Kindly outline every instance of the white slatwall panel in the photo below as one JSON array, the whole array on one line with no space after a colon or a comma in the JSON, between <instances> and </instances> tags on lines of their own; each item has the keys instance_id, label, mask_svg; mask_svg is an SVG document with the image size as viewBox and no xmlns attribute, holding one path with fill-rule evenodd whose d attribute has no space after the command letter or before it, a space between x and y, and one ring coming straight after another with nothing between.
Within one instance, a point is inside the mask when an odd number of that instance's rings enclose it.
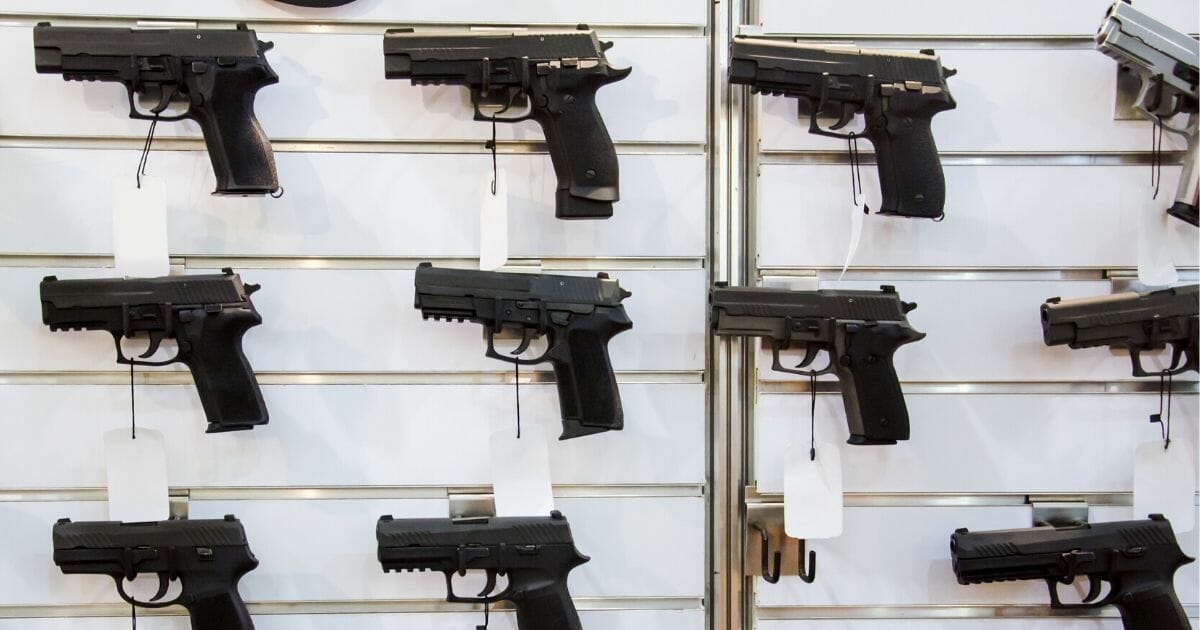
<instances>
[{"instance_id":1,"label":"white slatwall panel","mask_svg":"<svg viewBox=\"0 0 1200 630\"><path fill-rule=\"evenodd\" d=\"M208 436L202 408L192 385L138 387L138 425L162 431L166 437L170 481L179 487L240 486L489 485L489 434L513 424L513 386L498 385L319 386L315 385L264 386L262 390L272 417L269 425L245 432ZM620 383L627 428L586 439L555 441L562 430L554 385L521 386L523 422L543 425L550 444L554 482L561 484L704 484L704 387L699 385ZM96 447L105 431L128 425L129 394L127 386L76 386L67 397L58 385L12 385L0 388L0 407L23 410L24 418L37 418L41 436L77 435L77 439L53 443L57 466L43 466L45 451L14 440L0 443L0 487L95 487L104 485L104 454ZM304 465L297 465L295 453L310 453Z\"/></svg>"},{"instance_id":2,"label":"white slatwall panel","mask_svg":"<svg viewBox=\"0 0 1200 630\"><path fill-rule=\"evenodd\" d=\"M281 199L212 197L215 181L206 153L167 151L152 154L147 172L167 182L170 249L175 255L476 256L479 249L478 202L491 173L491 156L383 153L276 153L277 166L287 191ZM620 155L622 199L610 220L566 222L554 218L556 178L547 155L500 155L498 164L507 171L510 190L510 249L515 257L575 256L703 256L705 251L705 158L701 155ZM0 152L0 171L8 175L7 207L39 209L35 212L0 214L0 252L41 254L111 254L111 182L115 176L133 174L141 152L112 150L11 149ZM46 193L65 181L73 182L49 199Z\"/></svg>"},{"instance_id":3,"label":"white slatwall panel","mask_svg":"<svg viewBox=\"0 0 1200 630\"><path fill-rule=\"evenodd\" d=\"M614 65L635 67L629 79L600 91L599 106L620 154L623 198L610 221L565 222L554 219L554 174L537 124L500 125L499 139L525 143L498 156L510 182L511 252L514 257L578 260L578 269L604 269L592 258L623 259L611 273L638 296L626 302L635 327L612 344L628 429L561 443L559 409L553 384L522 385L523 421L546 427L555 487L572 486L555 504L570 518L580 549L594 559L570 578L572 593L591 600L580 614L588 628L698 630L704 627L706 439L704 302L707 252L708 5L692 0L640 3L618 0L589 8L559 0L536 0L513 7L467 0L427 3L364 0L325 12L260 0L157 3L10 0L1 7L0 50L10 58L0 73L9 86L0 102L0 168L6 190L0 220L0 327L11 341L0 348L0 372L26 373L0 386L0 399L29 421L30 431L0 447L0 490L21 501L1 501L0 605L66 606L119 601L108 578L64 577L51 561L50 527L57 518L104 519L104 502L74 502L71 490L105 485L100 435L128 422L128 388L58 379L59 372L116 372L111 343L104 334L52 334L41 324L36 287L42 276L110 277L111 268L41 268L21 256L111 255L110 181L133 170L147 124L128 119L120 86L70 83L33 71L30 23L46 15L56 23L79 23L81 17L126 24L135 16L223 21L246 18L276 47L267 55L282 81L259 92L255 111L276 146L283 199L212 198L213 178L206 153L178 143L151 154L148 172L167 181L171 255L191 257L278 257L273 269L240 269L245 280L265 286L254 298L266 321L245 338L248 358L258 372L356 372L364 382L387 382L388 372L412 373L402 384L263 385L272 423L251 432L206 436L200 403L191 385L138 386L138 423L165 433L172 487L256 489L255 500L190 501L192 518L238 514L262 565L242 583L246 600L294 603L443 599L440 575L383 575L375 558L374 524L380 515L447 516L446 499L271 499L272 489L401 487L486 487L490 482L488 436L513 425L513 386L449 381L444 372L510 372L510 366L485 358L480 327L423 321L412 306L413 272L395 259L473 258L479 253L478 199L492 162L483 148L491 127L472 121L465 89L417 87L383 78L381 43L383 28L413 24L593 24L616 46L607 54ZM461 628L481 622L476 612L255 616L257 628ZM128 619L116 618L0 619L0 628L128 628ZM306 257L378 258L365 269L313 269ZM60 501L32 502L11 494L29 488L67 490ZM158 127L162 138L199 138L198 126L184 123ZM150 617L139 622L152 630L188 627L183 617ZM499 613L492 628L516 629L512 613ZM679 598L681 610L659 610L663 598ZM647 563L644 559L666 552L675 561ZM188 260L188 273L213 272Z\"/></svg>"},{"instance_id":4,"label":"white slatwall panel","mask_svg":"<svg viewBox=\"0 0 1200 630\"><path fill-rule=\"evenodd\" d=\"M1158 411L1158 395L1070 394L974 394L970 395L910 394L905 396L910 416L911 440L889 447L842 447L845 489L852 492L890 492L1009 493L1095 493L1132 491L1134 445L1160 438L1160 428L1145 421L1150 414ZM756 409L756 479L760 492L783 492L784 451L791 442L806 442L809 438L809 395L761 394ZM817 438L843 444L848 435L841 395L818 395ZM1196 395L1174 396L1172 435L1187 444L1196 444L1199 413ZM1084 460L1104 465L1083 465Z\"/></svg>"},{"instance_id":5,"label":"white slatwall panel","mask_svg":"<svg viewBox=\"0 0 1200 630\"><path fill-rule=\"evenodd\" d=\"M1094 619L1066 618L1026 619L969 619L903 620L830 620L808 621L758 621L755 627L759 630L941 630L1118 630L1124 628L1120 619Z\"/></svg>"}]
</instances>

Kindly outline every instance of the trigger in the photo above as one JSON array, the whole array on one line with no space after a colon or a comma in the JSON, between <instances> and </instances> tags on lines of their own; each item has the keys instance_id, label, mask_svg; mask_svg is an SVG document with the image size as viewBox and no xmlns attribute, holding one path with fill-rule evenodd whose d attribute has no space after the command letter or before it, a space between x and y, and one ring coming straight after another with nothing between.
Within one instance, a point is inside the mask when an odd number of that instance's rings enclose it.
<instances>
[{"instance_id":1,"label":"trigger","mask_svg":"<svg viewBox=\"0 0 1200 630\"><path fill-rule=\"evenodd\" d=\"M149 333L150 344L148 349L143 354L139 355L139 358L145 359L154 355L158 350L162 341L165 337L165 334L156 331Z\"/></svg>"},{"instance_id":2,"label":"trigger","mask_svg":"<svg viewBox=\"0 0 1200 630\"><path fill-rule=\"evenodd\" d=\"M486 583L481 591L476 596L481 598L486 597L492 593L496 586L497 580L497 573L493 570L488 570L486 573Z\"/></svg>"},{"instance_id":3,"label":"trigger","mask_svg":"<svg viewBox=\"0 0 1200 630\"><path fill-rule=\"evenodd\" d=\"M1091 603L1099 596L1102 588L1102 580L1088 576L1089 584L1088 594L1082 599L1082 603Z\"/></svg>"},{"instance_id":4,"label":"trigger","mask_svg":"<svg viewBox=\"0 0 1200 630\"><path fill-rule=\"evenodd\" d=\"M150 111L155 114L160 114L167 109L171 101L177 92L177 89L173 87L172 88L160 87L159 94L159 101L155 107Z\"/></svg>"},{"instance_id":5,"label":"trigger","mask_svg":"<svg viewBox=\"0 0 1200 630\"><path fill-rule=\"evenodd\" d=\"M169 579L167 573L158 573L159 581L159 587L154 596L150 598L149 602L156 602L162 599L166 594L169 588Z\"/></svg>"},{"instance_id":6,"label":"trigger","mask_svg":"<svg viewBox=\"0 0 1200 630\"><path fill-rule=\"evenodd\" d=\"M533 329L525 328L523 331L523 336L521 341L517 348L513 350L510 354L514 356L519 356L527 350L535 336Z\"/></svg>"},{"instance_id":7,"label":"trigger","mask_svg":"<svg viewBox=\"0 0 1200 630\"><path fill-rule=\"evenodd\" d=\"M838 122L829 128L832 130L840 130L853 120L855 112L854 106L851 103L847 102L843 104L841 116Z\"/></svg>"},{"instance_id":8,"label":"trigger","mask_svg":"<svg viewBox=\"0 0 1200 630\"><path fill-rule=\"evenodd\" d=\"M805 355L800 363L795 368L805 368L812 364L815 359L818 355L820 351L816 345L811 343L806 345Z\"/></svg>"}]
</instances>

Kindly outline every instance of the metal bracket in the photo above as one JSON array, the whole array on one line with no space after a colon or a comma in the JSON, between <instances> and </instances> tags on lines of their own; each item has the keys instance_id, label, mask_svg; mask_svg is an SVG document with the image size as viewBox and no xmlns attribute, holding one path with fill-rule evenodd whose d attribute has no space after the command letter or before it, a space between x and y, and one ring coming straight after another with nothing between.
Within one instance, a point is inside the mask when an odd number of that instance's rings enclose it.
<instances>
[{"instance_id":1,"label":"metal bracket","mask_svg":"<svg viewBox=\"0 0 1200 630\"><path fill-rule=\"evenodd\" d=\"M172 520L182 520L188 518L188 503L190 494L188 490L172 490L169 494L169 515Z\"/></svg>"},{"instance_id":2,"label":"metal bracket","mask_svg":"<svg viewBox=\"0 0 1200 630\"><path fill-rule=\"evenodd\" d=\"M1063 527L1084 524L1088 523L1089 511L1089 504L1085 501L1037 501L1031 498L1030 503L1032 510L1032 523L1034 527L1047 526Z\"/></svg>"},{"instance_id":3,"label":"metal bracket","mask_svg":"<svg viewBox=\"0 0 1200 630\"><path fill-rule=\"evenodd\" d=\"M761 24L757 25L745 24L737 25L736 36L754 37L764 36L764 28Z\"/></svg>"},{"instance_id":4,"label":"metal bracket","mask_svg":"<svg viewBox=\"0 0 1200 630\"><path fill-rule=\"evenodd\" d=\"M787 536L784 529L784 513L782 504L749 504L747 508L746 546L744 556L744 575L762 577L769 582L773 583L786 576L797 576L806 583L812 583L816 576L815 552L807 550L805 542Z\"/></svg>"},{"instance_id":5,"label":"metal bracket","mask_svg":"<svg viewBox=\"0 0 1200 630\"><path fill-rule=\"evenodd\" d=\"M799 275L775 276L763 276L761 284L763 287L772 288L784 289L796 291L814 291L819 289L819 276L816 270Z\"/></svg>"},{"instance_id":6,"label":"metal bracket","mask_svg":"<svg viewBox=\"0 0 1200 630\"><path fill-rule=\"evenodd\" d=\"M1111 284L1111 293L1115 294L1129 292L1144 292L1166 288L1163 286L1148 286L1140 282L1136 270L1110 270L1105 273ZM1200 275L1193 270L1178 270L1179 283L1195 283Z\"/></svg>"},{"instance_id":7,"label":"metal bracket","mask_svg":"<svg viewBox=\"0 0 1200 630\"><path fill-rule=\"evenodd\" d=\"M1147 119L1136 106L1141 86L1141 79L1136 73L1124 66L1118 64L1115 87L1113 119L1118 121L1141 120Z\"/></svg>"},{"instance_id":8,"label":"metal bracket","mask_svg":"<svg viewBox=\"0 0 1200 630\"><path fill-rule=\"evenodd\" d=\"M475 518L482 517L494 517L496 513L493 494L452 494L448 495L450 512L449 516L453 519Z\"/></svg>"}]
</instances>

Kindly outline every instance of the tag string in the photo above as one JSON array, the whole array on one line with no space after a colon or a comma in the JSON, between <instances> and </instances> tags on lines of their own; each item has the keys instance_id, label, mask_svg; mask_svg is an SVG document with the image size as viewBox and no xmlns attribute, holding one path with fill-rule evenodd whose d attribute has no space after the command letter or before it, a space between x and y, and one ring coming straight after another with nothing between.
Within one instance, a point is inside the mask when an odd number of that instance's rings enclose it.
<instances>
[{"instance_id":1,"label":"tag string","mask_svg":"<svg viewBox=\"0 0 1200 630\"><path fill-rule=\"evenodd\" d=\"M130 418L131 422L131 439L137 440L136 431L136 413L135 394L134 365L131 361L130 366L130 410L131 414Z\"/></svg>"},{"instance_id":2,"label":"tag string","mask_svg":"<svg viewBox=\"0 0 1200 630\"><path fill-rule=\"evenodd\" d=\"M137 630L137 614L136 610L137 610L136 606L131 605L131 622L132 630Z\"/></svg>"},{"instance_id":3,"label":"tag string","mask_svg":"<svg viewBox=\"0 0 1200 630\"><path fill-rule=\"evenodd\" d=\"M483 603L484 619L483 624L476 626L476 630L487 630L490 623L489 615L490 609L489 602L485 599Z\"/></svg>"},{"instance_id":4,"label":"tag string","mask_svg":"<svg viewBox=\"0 0 1200 630\"><path fill-rule=\"evenodd\" d=\"M516 426L517 430L516 435L517 439L521 439L521 419L520 396L520 382L519 363L514 363L515 406L516 412Z\"/></svg>"},{"instance_id":5,"label":"tag string","mask_svg":"<svg viewBox=\"0 0 1200 630\"><path fill-rule=\"evenodd\" d=\"M1151 169L1151 184L1154 188L1154 192L1152 198L1156 200L1158 195L1161 184L1163 127L1161 118L1156 118L1154 123L1151 128L1152 134L1152 139L1151 148L1152 152Z\"/></svg>"},{"instance_id":6,"label":"tag string","mask_svg":"<svg viewBox=\"0 0 1200 630\"><path fill-rule=\"evenodd\" d=\"M491 116L492 135L491 140L484 145L490 149L491 153L493 169L493 179L491 183L491 195L497 196L498 169L497 164L497 120L495 114Z\"/></svg>"},{"instance_id":7,"label":"tag string","mask_svg":"<svg viewBox=\"0 0 1200 630\"><path fill-rule=\"evenodd\" d=\"M858 202L858 196L865 193L862 183L861 176L861 155L858 146L858 135L851 131L847 136L851 181L852 205L857 206ZM864 214L869 214L869 209L864 199L863 208Z\"/></svg>"},{"instance_id":8,"label":"tag string","mask_svg":"<svg viewBox=\"0 0 1200 630\"><path fill-rule=\"evenodd\" d=\"M817 395L817 383L815 374L810 374L810 461L815 461L815 415Z\"/></svg>"},{"instance_id":9,"label":"tag string","mask_svg":"<svg viewBox=\"0 0 1200 630\"><path fill-rule=\"evenodd\" d=\"M138 189L141 189L141 177L145 175L145 171L148 161L148 157L159 118L157 113L149 126L148 133L141 154L137 171L135 175Z\"/></svg>"},{"instance_id":10,"label":"tag string","mask_svg":"<svg viewBox=\"0 0 1200 630\"><path fill-rule=\"evenodd\" d=\"M1159 413L1150 415L1150 422L1159 424L1162 438L1164 443L1164 451L1168 449L1171 441L1170 434L1173 386L1173 375L1169 369L1165 369L1160 372L1159 397ZM1165 399L1165 423L1163 418L1164 407L1164 397Z\"/></svg>"}]
</instances>

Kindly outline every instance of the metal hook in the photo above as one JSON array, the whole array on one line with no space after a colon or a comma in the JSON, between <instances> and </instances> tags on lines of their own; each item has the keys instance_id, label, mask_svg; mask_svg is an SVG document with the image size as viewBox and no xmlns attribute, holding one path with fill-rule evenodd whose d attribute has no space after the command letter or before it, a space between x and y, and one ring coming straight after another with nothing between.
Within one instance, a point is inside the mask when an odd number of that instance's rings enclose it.
<instances>
[{"instance_id":1,"label":"metal hook","mask_svg":"<svg viewBox=\"0 0 1200 630\"><path fill-rule=\"evenodd\" d=\"M782 553L777 551L773 555L773 561L769 559L770 554L769 549L769 540L767 531L756 524L750 524L754 529L758 530L761 536L761 544L760 548L761 558L761 577L769 583L774 584L779 583L781 569Z\"/></svg>"},{"instance_id":2,"label":"metal hook","mask_svg":"<svg viewBox=\"0 0 1200 630\"><path fill-rule=\"evenodd\" d=\"M806 540L800 540L799 545L798 564L799 570L798 574L801 580L808 584L814 583L816 576L816 562L815 551L808 551L807 566L805 562Z\"/></svg>"}]
</instances>

